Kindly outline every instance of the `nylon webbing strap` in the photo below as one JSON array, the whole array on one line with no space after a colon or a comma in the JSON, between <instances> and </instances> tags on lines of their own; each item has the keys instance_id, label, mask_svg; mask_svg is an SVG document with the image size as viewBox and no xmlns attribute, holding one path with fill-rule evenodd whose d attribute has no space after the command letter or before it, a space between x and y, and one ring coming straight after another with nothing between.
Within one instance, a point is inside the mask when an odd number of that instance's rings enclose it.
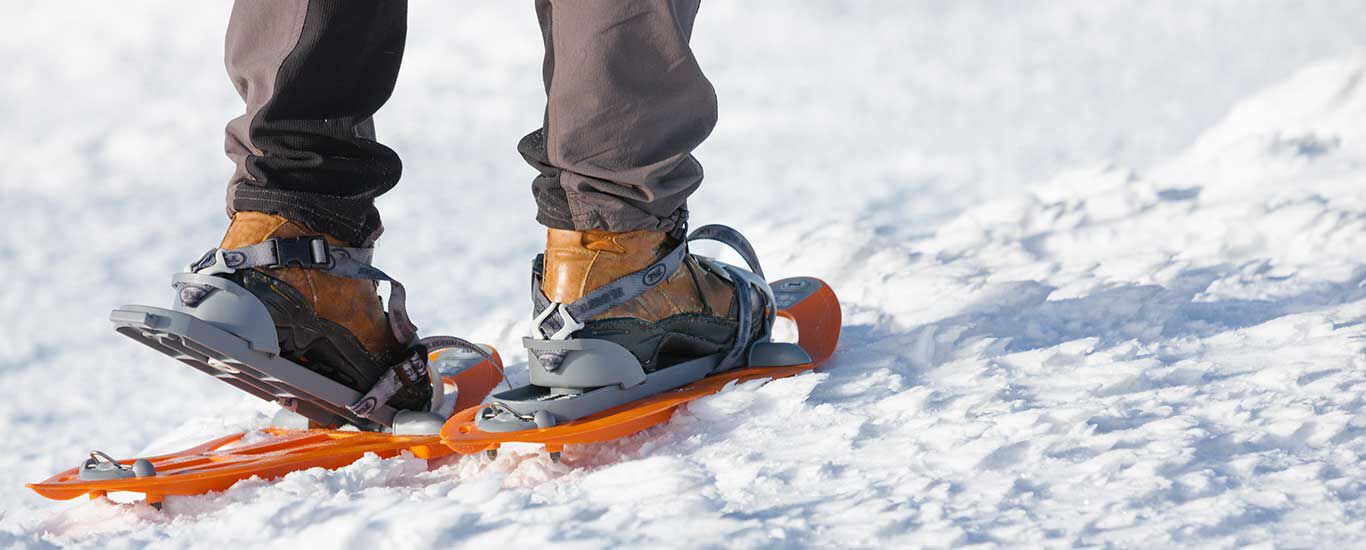
<instances>
[{"instance_id":1,"label":"nylon webbing strap","mask_svg":"<svg viewBox=\"0 0 1366 550\"><path fill-rule=\"evenodd\" d=\"M423 338L417 343L429 351L444 349L460 349L474 353L497 365L492 355L482 347L461 338L450 336L435 336Z\"/></svg>"},{"instance_id":2,"label":"nylon webbing strap","mask_svg":"<svg viewBox=\"0 0 1366 550\"><path fill-rule=\"evenodd\" d=\"M426 350L419 347L411 350L406 358L386 371L364 396L352 404L347 406L348 410L357 415L368 419L379 405L387 403L390 399L404 388L411 386L425 379L429 379L428 367L426 357Z\"/></svg>"},{"instance_id":3,"label":"nylon webbing strap","mask_svg":"<svg viewBox=\"0 0 1366 550\"><path fill-rule=\"evenodd\" d=\"M429 371L428 356L431 351L445 349L460 349L477 354L495 366L510 389L511 385L503 372L501 367L485 349L464 339L451 336L435 336L420 339L406 358L386 371L371 389L361 398L346 408L357 415L368 418L379 405L386 403L405 387L421 382L432 377Z\"/></svg>"},{"instance_id":4,"label":"nylon webbing strap","mask_svg":"<svg viewBox=\"0 0 1366 550\"><path fill-rule=\"evenodd\" d=\"M681 243L666 255L647 267L613 281L588 293L575 302L563 306L563 310L576 321L583 322L637 297L665 280L679 268L687 255L687 242L698 240L713 240L731 247L743 258L752 272L763 279L763 271L752 245L736 230L728 226L713 224L696 229ZM558 309L543 317L544 309L557 306L545 296L541 288L541 272L543 268L543 256L538 256L533 262L532 293L535 318L542 318L540 325L533 328L544 338L556 333L566 324ZM737 288L743 283L736 279ZM748 339L748 335L741 335L741 339Z\"/></svg>"},{"instance_id":5,"label":"nylon webbing strap","mask_svg":"<svg viewBox=\"0 0 1366 550\"><path fill-rule=\"evenodd\" d=\"M533 261L531 283L532 283L533 319L539 318L544 311L553 305L542 290L544 254L538 254ZM540 332L542 337L546 337L559 331L563 324L563 320L557 315L545 318L540 326L534 328Z\"/></svg>"},{"instance_id":6,"label":"nylon webbing strap","mask_svg":"<svg viewBox=\"0 0 1366 550\"><path fill-rule=\"evenodd\" d=\"M405 345L411 345L416 340L418 329L411 321L406 310L406 289L402 284L378 269L344 255L333 254L334 266L325 270L331 274L347 278L382 281L390 283L388 320L392 331L398 341Z\"/></svg>"},{"instance_id":7,"label":"nylon webbing strap","mask_svg":"<svg viewBox=\"0 0 1366 550\"><path fill-rule=\"evenodd\" d=\"M290 267L325 268L331 265L333 257L339 254L363 263L370 263L373 253L373 248L333 247L320 237L271 238L260 243L234 249L211 249L190 267L191 272L200 272L204 270L230 272L234 270L259 267L272 268Z\"/></svg>"},{"instance_id":8,"label":"nylon webbing strap","mask_svg":"<svg viewBox=\"0 0 1366 550\"><path fill-rule=\"evenodd\" d=\"M735 343L716 367L716 371L726 371L739 364L745 359L742 355L748 350L753 333L752 326L752 314L751 295L747 279L740 274L738 269L729 266L725 269L730 272L732 278L735 283L735 295L738 312L738 323Z\"/></svg>"},{"instance_id":9,"label":"nylon webbing strap","mask_svg":"<svg viewBox=\"0 0 1366 550\"><path fill-rule=\"evenodd\" d=\"M575 320L586 320L637 297L665 280L679 268L687 253L686 243L681 243L671 251L645 268L617 279L586 294L565 308Z\"/></svg>"},{"instance_id":10,"label":"nylon webbing strap","mask_svg":"<svg viewBox=\"0 0 1366 550\"><path fill-rule=\"evenodd\" d=\"M717 224L713 224L698 228L689 234L686 241L705 240L716 241L726 245L735 250L747 264L751 271L762 278L764 274L756 254L752 246L745 237L736 230L728 226Z\"/></svg>"},{"instance_id":11,"label":"nylon webbing strap","mask_svg":"<svg viewBox=\"0 0 1366 550\"><path fill-rule=\"evenodd\" d=\"M419 346L428 351L452 348L461 349L472 352L480 356L497 368L500 376L509 389L513 387L506 375L500 362L495 360L492 354L480 346L461 338L450 336L434 336L423 338L419 341Z\"/></svg>"},{"instance_id":12,"label":"nylon webbing strap","mask_svg":"<svg viewBox=\"0 0 1366 550\"><path fill-rule=\"evenodd\" d=\"M687 254L686 242L682 242L667 254L645 268L619 278L586 294L574 302L563 306L544 318L534 329L544 337L557 333L566 323L561 314L561 309L576 321L589 319L637 297L665 280L678 270ZM541 287L541 271L543 267L543 256L538 256L533 263L532 292L535 317L540 319L546 308L557 306L544 295Z\"/></svg>"},{"instance_id":13,"label":"nylon webbing strap","mask_svg":"<svg viewBox=\"0 0 1366 550\"><path fill-rule=\"evenodd\" d=\"M321 270L336 276L355 279L382 281L390 283L388 322L398 342L409 345L416 341L417 329L408 316L406 309L406 290L401 283L369 264L373 256L373 248L333 247L320 237L269 238L263 242L235 249L212 249L190 267L191 272L212 274L229 273L242 269L295 267Z\"/></svg>"}]
</instances>

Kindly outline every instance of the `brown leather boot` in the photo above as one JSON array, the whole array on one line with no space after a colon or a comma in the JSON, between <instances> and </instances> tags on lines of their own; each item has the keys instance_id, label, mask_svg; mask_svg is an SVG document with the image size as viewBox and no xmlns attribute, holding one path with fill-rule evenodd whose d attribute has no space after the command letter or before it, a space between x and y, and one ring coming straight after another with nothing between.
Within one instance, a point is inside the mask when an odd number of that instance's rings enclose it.
<instances>
[{"instance_id":1,"label":"brown leather boot","mask_svg":"<svg viewBox=\"0 0 1366 550\"><path fill-rule=\"evenodd\" d=\"M586 324L575 337L606 339L619 344L631 351L649 372L704 355L727 351L733 343L738 323L734 305L734 286L702 265L689 254L679 268L664 281L637 297L590 320L580 320ZM548 229L541 291L552 301L567 304L612 281L649 266L678 244L663 232L643 230L621 233L594 230L579 231Z\"/></svg>"},{"instance_id":2,"label":"brown leather boot","mask_svg":"<svg viewBox=\"0 0 1366 550\"><path fill-rule=\"evenodd\" d=\"M362 393L369 390L384 372L403 358L406 351L393 334L373 281L338 277L317 269L290 267L286 268L259 268L239 271L228 276L263 301L274 320L279 336L282 356ZM270 239L322 235L331 245L344 246L342 241L309 229L304 224L271 214L243 211L235 214L219 248L240 248ZM431 387L404 389L388 403L399 408L421 409L430 399Z\"/></svg>"}]
</instances>

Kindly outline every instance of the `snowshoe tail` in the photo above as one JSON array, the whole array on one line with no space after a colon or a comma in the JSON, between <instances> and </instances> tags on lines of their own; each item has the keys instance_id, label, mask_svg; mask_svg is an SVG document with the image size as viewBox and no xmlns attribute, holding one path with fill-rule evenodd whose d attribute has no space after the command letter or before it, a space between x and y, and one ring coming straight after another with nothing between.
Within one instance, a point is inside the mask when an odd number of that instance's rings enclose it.
<instances>
[{"instance_id":1,"label":"snowshoe tail","mask_svg":"<svg viewBox=\"0 0 1366 550\"><path fill-rule=\"evenodd\" d=\"M41 496L56 500L66 500L89 494L91 498L101 498L112 492L142 493L146 502L156 505L168 496L193 495L225 490L238 481L254 477L273 479L294 471L317 467L333 469L349 465L370 452L386 459L405 451L424 459L436 459L453 453L429 430L422 434L406 435L353 431L272 427L250 437L245 433L227 435L181 451L152 457L117 460L96 450L80 466L59 473L41 482L26 485ZM434 351L431 360L442 372L447 396L444 410L464 408L481 402L493 387L502 381L501 366L496 350L486 346L493 359L456 349Z\"/></svg>"},{"instance_id":2,"label":"snowshoe tail","mask_svg":"<svg viewBox=\"0 0 1366 550\"><path fill-rule=\"evenodd\" d=\"M111 492L141 493L148 504L159 505L167 496L192 495L225 490L238 481L254 477L273 479L294 471L318 467L334 469L349 465L370 452L387 459L407 450L419 458L434 459L451 454L451 450L440 444L439 436L430 435L403 436L368 432L329 430L288 430L269 428L263 441L244 443L248 434L242 433L225 436L179 452L146 458L116 460L96 451L80 466L57 474L42 482L26 485L41 496L56 500L67 500L88 494L93 499L107 496Z\"/></svg>"}]
</instances>

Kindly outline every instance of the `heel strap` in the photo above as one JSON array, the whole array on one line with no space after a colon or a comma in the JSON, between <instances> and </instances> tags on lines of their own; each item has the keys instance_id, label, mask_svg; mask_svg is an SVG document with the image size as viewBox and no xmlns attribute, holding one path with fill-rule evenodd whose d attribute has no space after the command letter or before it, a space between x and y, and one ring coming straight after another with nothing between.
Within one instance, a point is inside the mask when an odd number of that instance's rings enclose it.
<instances>
[{"instance_id":1,"label":"heel strap","mask_svg":"<svg viewBox=\"0 0 1366 550\"><path fill-rule=\"evenodd\" d=\"M396 340L408 347L416 343L418 328L411 322L406 309L406 289L401 283L370 264L373 257L373 248L342 247L330 245L322 236L273 238L249 246L233 249L214 248L205 253L200 259L189 266L190 272L207 275L230 274L240 270L255 268L294 268L315 269L339 277L390 282L388 321Z\"/></svg>"},{"instance_id":2,"label":"heel strap","mask_svg":"<svg viewBox=\"0 0 1366 550\"><path fill-rule=\"evenodd\" d=\"M484 348L461 338L450 336L434 336L423 338L410 348L404 359L389 368L368 392L353 404L347 406L348 410L357 415L368 419L378 406L386 403L401 390L426 378L434 385L443 383L439 373L433 372L429 360L429 354L435 350L454 348L475 353L496 366L505 383L512 387L503 371L502 365ZM433 401L432 406L440 404Z\"/></svg>"}]
</instances>

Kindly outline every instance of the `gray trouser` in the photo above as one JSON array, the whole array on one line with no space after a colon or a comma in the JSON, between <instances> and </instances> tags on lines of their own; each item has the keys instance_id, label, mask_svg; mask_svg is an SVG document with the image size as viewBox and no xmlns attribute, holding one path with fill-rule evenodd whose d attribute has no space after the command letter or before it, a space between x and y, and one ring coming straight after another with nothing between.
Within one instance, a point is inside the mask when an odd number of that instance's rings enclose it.
<instances>
[{"instance_id":1,"label":"gray trouser","mask_svg":"<svg viewBox=\"0 0 1366 550\"><path fill-rule=\"evenodd\" d=\"M560 229L673 230L686 221L686 199L700 184L703 170L691 153L708 135L716 122L716 95L694 59L689 42L699 0L535 0L545 46L544 75L547 95L543 126L522 139L517 149L539 173L532 183L540 224ZM226 66L236 88L246 103L246 112L227 125L226 153L237 164L228 192L228 209L278 213L359 246L373 241L383 229L372 199L396 186L402 166L395 152L376 141L372 117L392 94L404 48L407 8L405 0L236 0L226 39Z\"/></svg>"}]
</instances>

